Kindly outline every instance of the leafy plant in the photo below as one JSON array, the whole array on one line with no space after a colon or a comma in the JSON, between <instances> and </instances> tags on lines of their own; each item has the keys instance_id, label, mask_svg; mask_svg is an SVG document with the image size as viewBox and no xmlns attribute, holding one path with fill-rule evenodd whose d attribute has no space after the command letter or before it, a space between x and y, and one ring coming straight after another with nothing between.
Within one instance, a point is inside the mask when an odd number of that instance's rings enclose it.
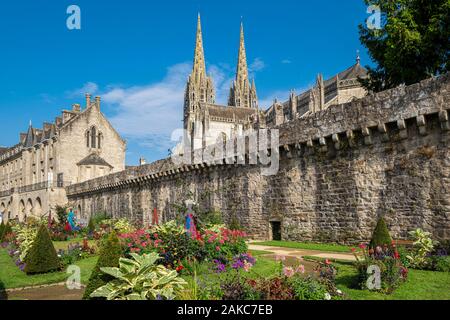
<instances>
[{"instance_id":1,"label":"leafy plant","mask_svg":"<svg viewBox=\"0 0 450 320\"><path fill-rule=\"evenodd\" d=\"M417 229L409 233L414 240L414 249L411 255L406 256L410 262L410 266L413 268L421 269L429 267L431 261L428 256L434 251L434 247L439 243L434 241L433 241L431 237L431 233L423 231L422 229Z\"/></svg>"},{"instance_id":2,"label":"leafy plant","mask_svg":"<svg viewBox=\"0 0 450 320\"><path fill-rule=\"evenodd\" d=\"M101 297L111 300L173 300L184 287L188 283L179 277L177 271L171 271L161 265L157 265L157 261L161 258L155 253L145 254L142 256L132 253L132 259L121 258L119 261L119 268L101 268L102 272L115 278L116 279L94 291L91 295L92 298Z\"/></svg>"},{"instance_id":3,"label":"leafy plant","mask_svg":"<svg viewBox=\"0 0 450 320\"><path fill-rule=\"evenodd\" d=\"M433 269L437 271L444 272L450 272L450 256L435 256L432 258L433 264Z\"/></svg>"},{"instance_id":4,"label":"leafy plant","mask_svg":"<svg viewBox=\"0 0 450 320\"><path fill-rule=\"evenodd\" d=\"M320 283L316 278L310 277L303 278L299 276L295 276L289 280L294 293L296 299L301 300L325 300L328 292L326 287Z\"/></svg>"},{"instance_id":5,"label":"leafy plant","mask_svg":"<svg viewBox=\"0 0 450 320\"><path fill-rule=\"evenodd\" d=\"M125 218L121 218L123 219L120 219L115 222L114 223L114 229L120 234L130 233L134 231L135 231L135 229L130 222Z\"/></svg>"},{"instance_id":6,"label":"leafy plant","mask_svg":"<svg viewBox=\"0 0 450 320\"><path fill-rule=\"evenodd\" d=\"M50 237L50 235L45 225L41 225L31 248L27 254L25 259L26 265L24 271L28 274L35 274L46 273L54 271L59 270L61 267L56 251Z\"/></svg>"},{"instance_id":7,"label":"leafy plant","mask_svg":"<svg viewBox=\"0 0 450 320\"><path fill-rule=\"evenodd\" d=\"M25 261L27 255L30 249L31 249L36 238L38 233L38 229L34 227L32 227L25 225L17 225L13 227L13 230L16 235L16 242L17 242L20 253L19 257L21 261Z\"/></svg>"}]
</instances>

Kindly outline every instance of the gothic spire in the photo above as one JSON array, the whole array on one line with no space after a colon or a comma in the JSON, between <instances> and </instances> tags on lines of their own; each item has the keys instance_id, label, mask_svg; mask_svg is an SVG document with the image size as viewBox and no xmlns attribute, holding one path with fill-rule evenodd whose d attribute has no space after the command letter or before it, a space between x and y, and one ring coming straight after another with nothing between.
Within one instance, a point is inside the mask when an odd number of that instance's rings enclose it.
<instances>
[{"instance_id":1,"label":"gothic spire","mask_svg":"<svg viewBox=\"0 0 450 320\"><path fill-rule=\"evenodd\" d=\"M202 34L201 21L200 12L198 15L196 41L194 57L194 61L193 70L192 74L196 83L206 78L206 69L204 52Z\"/></svg>"},{"instance_id":2,"label":"gothic spire","mask_svg":"<svg viewBox=\"0 0 450 320\"><path fill-rule=\"evenodd\" d=\"M256 86L253 81L251 87L250 84L248 68L245 44L245 40L243 23L241 21L240 36L240 41L237 66L236 77L235 81L234 81L230 90L229 102L229 106L241 107L248 108L256 108L258 107L256 90Z\"/></svg>"},{"instance_id":3,"label":"gothic spire","mask_svg":"<svg viewBox=\"0 0 450 320\"><path fill-rule=\"evenodd\" d=\"M243 23L241 21L240 40L240 44L239 48L238 61L236 77L236 81L238 85L242 88L245 84L249 85L248 69L246 53L245 44L245 40Z\"/></svg>"}]
</instances>

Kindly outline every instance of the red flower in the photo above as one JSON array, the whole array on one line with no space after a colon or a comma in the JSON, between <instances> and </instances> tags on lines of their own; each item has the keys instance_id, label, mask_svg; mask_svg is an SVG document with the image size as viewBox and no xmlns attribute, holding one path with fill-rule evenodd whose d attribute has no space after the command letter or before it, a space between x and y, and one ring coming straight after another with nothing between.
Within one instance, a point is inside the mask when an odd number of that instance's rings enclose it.
<instances>
[{"instance_id":1,"label":"red flower","mask_svg":"<svg viewBox=\"0 0 450 320\"><path fill-rule=\"evenodd\" d=\"M361 249L366 249L367 246L364 244L360 244L359 247Z\"/></svg>"},{"instance_id":2,"label":"red flower","mask_svg":"<svg viewBox=\"0 0 450 320\"><path fill-rule=\"evenodd\" d=\"M330 260L326 259L325 262L326 265L331 265L331 264Z\"/></svg>"},{"instance_id":3,"label":"red flower","mask_svg":"<svg viewBox=\"0 0 450 320\"><path fill-rule=\"evenodd\" d=\"M184 268L184 267L185 266L181 265L177 267L176 270L178 272L182 271Z\"/></svg>"},{"instance_id":4,"label":"red flower","mask_svg":"<svg viewBox=\"0 0 450 320\"><path fill-rule=\"evenodd\" d=\"M356 248L351 248L351 251L354 253L356 250Z\"/></svg>"},{"instance_id":5,"label":"red flower","mask_svg":"<svg viewBox=\"0 0 450 320\"><path fill-rule=\"evenodd\" d=\"M396 259L400 259L400 256L397 250L394 252L394 258Z\"/></svg>"}]
</instances>

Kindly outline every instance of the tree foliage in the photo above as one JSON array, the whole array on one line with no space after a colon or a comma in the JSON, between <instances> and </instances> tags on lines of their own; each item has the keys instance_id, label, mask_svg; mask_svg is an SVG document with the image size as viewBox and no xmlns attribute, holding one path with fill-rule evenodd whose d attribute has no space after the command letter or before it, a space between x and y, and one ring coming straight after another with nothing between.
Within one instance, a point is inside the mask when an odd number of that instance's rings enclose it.
<instances>
[{"instance_id":1,"label":"tree foliage","mask_svg":"<svg viewBox=\"0 0 450 320\"><path fill-rule=\"evenodd\" d=\"M366 24L359 26L360 32L360 39L363 45L367 47L372 60L377 63L377 67L373 68L368 67L369 73L369 78L360 80L369 91L378 92L404 84L409 85L430 77L439 75L449 71L450 23L450 0L364 0L368 6L378 6L381 11L381 22L380 29L372 29Z\"/></svg>"}]
</instances>

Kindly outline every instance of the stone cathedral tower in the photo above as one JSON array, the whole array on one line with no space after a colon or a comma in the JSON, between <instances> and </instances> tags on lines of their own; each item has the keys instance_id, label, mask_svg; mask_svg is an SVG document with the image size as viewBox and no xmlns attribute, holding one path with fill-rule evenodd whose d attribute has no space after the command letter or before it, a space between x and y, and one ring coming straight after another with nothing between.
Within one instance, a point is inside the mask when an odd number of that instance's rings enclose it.
<instances>
[{"instance_id":1,"label":"stone cathedral tower","mask_svg":"<svg viewBox=\"0 0 450 320\"><path fill-rule=\"evenodd\" d=\"M237 67L236 78L231 86L228 104L230 106L245 108L258 108L258 103L255 83L253 79L251 86L250 84L246 54L243 24L241 22L240 42Z\"/></svg>"},{"instance_id":2,"label":"stone cathedral tower","mask_svg":"<svg viewBox=\"0 0 450 320\"><path fill-rule=\"evenodd\" d=\"M193 122L196 122L195 115L200 109L200 103L215 104L215 90L212 78L206 75L206 70L205 57L204 52L202 35L201 20L199 13L198 18L197 32L193 66L192 72L188 79L185 93L184 112L184 117L185 129L191 131Z\"/></svg>"}]
</instances>

